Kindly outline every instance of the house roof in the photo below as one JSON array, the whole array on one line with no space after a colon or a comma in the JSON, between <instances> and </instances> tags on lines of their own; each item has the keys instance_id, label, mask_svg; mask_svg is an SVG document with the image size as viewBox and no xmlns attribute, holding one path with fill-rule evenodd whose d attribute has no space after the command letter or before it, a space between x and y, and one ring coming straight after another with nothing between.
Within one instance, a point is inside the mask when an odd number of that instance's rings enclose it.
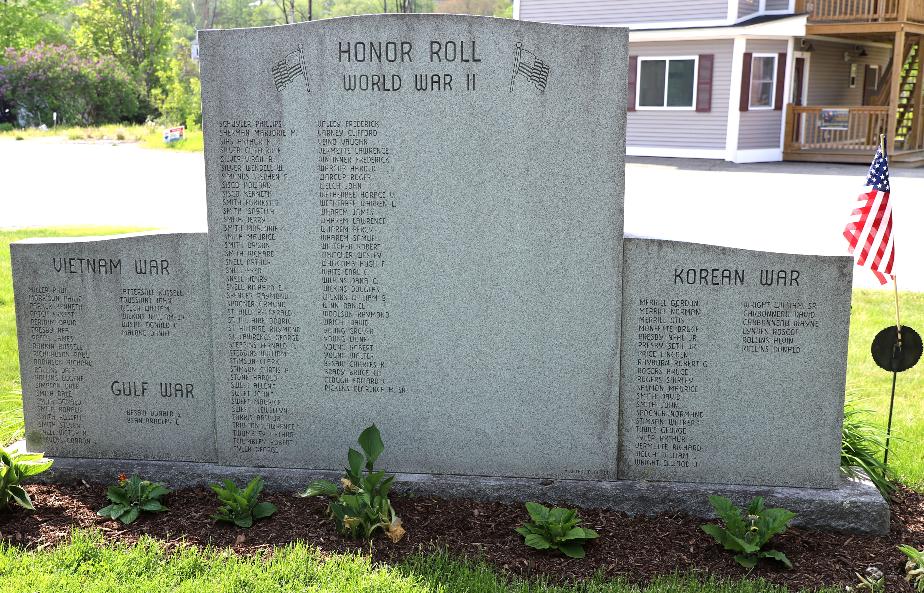
<instances>
[{"instance_id":1,"label":"house roof","mask_svg":"<svg viewBox=\"0 0 924 593\"><path fill-rule=\"evenodd\" d=\"M713 39L732 38L742 36L755 38L782 39L806 35L807 14L796 15L786 14L784 15L760 15L739 23L714 26L635 30L629 32L630 42L699 39Z\"/></svg>"}]
</instances>

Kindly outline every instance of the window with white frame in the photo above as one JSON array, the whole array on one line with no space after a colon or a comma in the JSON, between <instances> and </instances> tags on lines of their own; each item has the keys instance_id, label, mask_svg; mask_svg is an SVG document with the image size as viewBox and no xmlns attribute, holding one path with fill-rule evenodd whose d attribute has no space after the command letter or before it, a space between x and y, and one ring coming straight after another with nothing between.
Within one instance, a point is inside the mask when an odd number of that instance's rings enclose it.
<instances>
[{"instance_id":1,"label":"window with white frame","mask_svg":"<svg viewBox=\"0 0 924 593\"><path fill-rule=\"evenodd\" d=\"M752 57L749 102L749 109L774 109L776 66L777 54L754 54Z\"/></svg>"},{"instance_id":2,"label":"window with white frame","mask_svg":"<svg viewBox=\"0 0 924 593\"><path fill-rule=\"evenodd\" d=\"M668 58L638 58L638 79L637 109L693 109L695 105L697 57L672 57Z\"/></svg>"}]
</instances>

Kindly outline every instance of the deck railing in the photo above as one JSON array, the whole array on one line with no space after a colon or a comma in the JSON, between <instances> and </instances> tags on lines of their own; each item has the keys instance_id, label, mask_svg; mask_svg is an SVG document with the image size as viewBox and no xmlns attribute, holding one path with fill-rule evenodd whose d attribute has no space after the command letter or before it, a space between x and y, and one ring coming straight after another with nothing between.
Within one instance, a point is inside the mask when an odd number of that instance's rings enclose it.
<instances>
[{"instance_id":1,"label":"deck railing","mask_svg":"<svg viewBox=\"0 0 924 593\"><path fill-rule=\"evenodd\" d=\"M924 0L796 0L796 13L808 13L809 23L868 23L898 21L913 21L924 22Z\"/></svg>"},{"instance_id":2,"label":"deck railing","mask_svg":"<svg viewBox=\"0 0 924 593\"><path fill-rule=\"evenodd\" d=\"M879 134L886 132L890 108L872 106L850 107L796 106L789 104L786 111L785 151L856 152L873 154L879 144Z\"/></svg>"}]
</instances>

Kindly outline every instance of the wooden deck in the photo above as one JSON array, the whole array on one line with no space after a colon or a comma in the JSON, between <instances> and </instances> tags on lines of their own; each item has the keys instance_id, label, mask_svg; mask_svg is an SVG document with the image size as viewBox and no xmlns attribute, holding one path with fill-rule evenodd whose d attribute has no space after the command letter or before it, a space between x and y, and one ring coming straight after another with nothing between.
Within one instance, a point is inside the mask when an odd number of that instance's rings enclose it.
<instances>
[{"instance_id":1,"label":"wooden deck","mask_svg":"<svg viewBox=\"0 0 924 593\"><path fill-rule=\"evenodd\" d=\"M924 0L796 0L796 13L807 13L809 24L847 24L909 22L924 23Z\"/></svg>"}]
</instances>

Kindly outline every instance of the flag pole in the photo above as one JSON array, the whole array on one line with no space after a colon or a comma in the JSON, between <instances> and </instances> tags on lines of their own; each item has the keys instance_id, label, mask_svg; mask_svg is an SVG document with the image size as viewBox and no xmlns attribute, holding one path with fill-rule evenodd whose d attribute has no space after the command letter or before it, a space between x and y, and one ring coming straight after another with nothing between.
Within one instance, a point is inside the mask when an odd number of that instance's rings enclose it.
<instances>
[{"instance_id":1,"label":"flag pole","mask_svg":"<svg viewBox=\"0 0 924 593\"><path fill-rule=\"evenodd\" d=\"M897 285L897 275L892 274L892 277L895 302L896 322L896 343L893 349L892 357L893 365L893 377L887 425L887 430L884 457L884 466L887 466L890 447L891 428L894 408L894 404L897 376L897 359L902 347L902 341L898 290ZM887 158L887 148L885 142L885 135L880 133L880 142L883 154Z\"/></svg>"}]
</instances>

